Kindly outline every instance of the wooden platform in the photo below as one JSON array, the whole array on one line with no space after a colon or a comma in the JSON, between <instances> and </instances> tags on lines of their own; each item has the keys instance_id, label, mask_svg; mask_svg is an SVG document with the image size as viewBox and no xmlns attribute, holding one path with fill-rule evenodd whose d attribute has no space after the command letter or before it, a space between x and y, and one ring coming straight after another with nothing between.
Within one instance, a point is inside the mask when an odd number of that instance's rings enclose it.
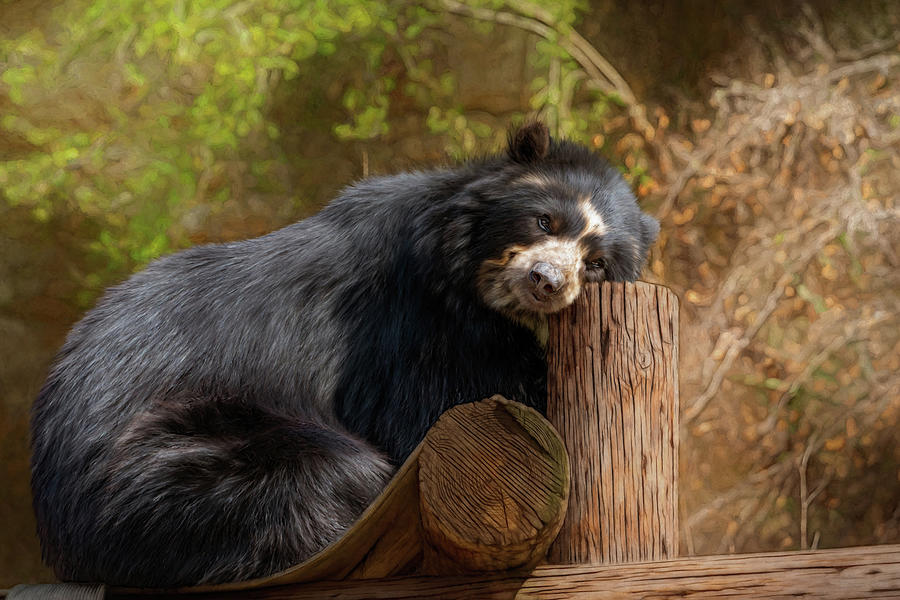
<instances>
[{"instance_id":1,"label":"wooden platform","mask_svg":"<svg viewBox=\"0 0 900 600\"><path fill-rule=\"evenodd\" d=\"M621 565L591 566L587 565L541 566L527 573L500 573L476 576L406 577L366 581L321 582L227 593L167 596L171 599L231 599L304 600L325 598L345 600L359 600L371 598L471 600L477 598L526 600L595 599L599 598L621 600L650 598L654 599L719 598L747 599L792 598L846 600L876 598L900 598L900 544L828 550L700 557ZM138 600L139 596L110 593L107 598Z\"/></svg>"}]
</instances>

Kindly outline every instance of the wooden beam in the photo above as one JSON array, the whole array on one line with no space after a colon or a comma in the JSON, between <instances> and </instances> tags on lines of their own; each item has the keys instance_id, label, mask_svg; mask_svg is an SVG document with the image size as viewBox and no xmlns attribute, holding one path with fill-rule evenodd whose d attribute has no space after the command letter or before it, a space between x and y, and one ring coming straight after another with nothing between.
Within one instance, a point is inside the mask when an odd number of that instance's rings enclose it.
<instances>
[{"instance_id":1,"label":"wooden beam","mask_svg":"<svg viewBox=\"0 0 900 600\"><path fill-rule=\"evenodd\" d=\"M678 304L676 295L665 287L643 283L608 283L588 285L573 305L550 319L548 346L548 419L558 429L568 450L572 467L572 485L567 516L556 542L551 546L549 562L556 564L607 564L675 558L678 549L677 494L678 451Z\"/></svg>"},{"instance_id":2,"label":"wooden beam","mask_svg":"<svg viewBox=\"0 0 900 600\"><path fill-rule=\"evenodd\" d=\"M437 598L449 600L477 598L531 600L612 598L619 600L646 598L662 599L719 598L746 599L798 597L826 600L847 600L859 598L900 598L900 544L815 551L700 557L621 565L577 565L541 566L528 573L500 573L480 576L410 577L363 581L323 582L243 591L235 594L218 593L203 595L167 596L172 600L176 598L199 600L223 599L296 600L327 598L345 600L376 598ZM141 597L109 593L108 598L124 599Z\"/></svg>"}]
</instances>

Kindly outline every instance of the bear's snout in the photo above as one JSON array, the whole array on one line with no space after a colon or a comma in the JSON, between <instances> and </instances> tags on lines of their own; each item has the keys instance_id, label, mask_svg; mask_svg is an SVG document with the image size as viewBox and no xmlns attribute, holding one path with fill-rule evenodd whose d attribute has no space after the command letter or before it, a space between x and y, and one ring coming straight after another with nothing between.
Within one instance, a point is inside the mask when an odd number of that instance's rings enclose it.
<instances>
[{"instance_id":1,"label":"bear's snout","mask_svg":"<svg viewBox=\"0 0 900 600\"><path fill-rule=\"evenodd\" d=\"M547 298L556 294L561 290L565 283L565 275L558 267L546 262L539 262L534 264L529 274L529 279L533 284L535 292L542 298Z\"/></svg>"}]
</instances>

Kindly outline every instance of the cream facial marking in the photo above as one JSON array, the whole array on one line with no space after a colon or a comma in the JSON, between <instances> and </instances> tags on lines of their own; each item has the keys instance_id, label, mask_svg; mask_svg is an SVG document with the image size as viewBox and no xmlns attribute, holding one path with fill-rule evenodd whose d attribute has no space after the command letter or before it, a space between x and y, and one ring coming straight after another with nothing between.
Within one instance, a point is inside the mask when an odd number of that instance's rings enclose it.
<instances>
[{"instance_id":1,"label":"cream facial marking","mask_svg":"<svg viewBox=\"0 0 900 600\"><path fill-rule=\"evenodd\" d=\"M583 198L581 202L581 209L586 223L585 234L604 235L607 231L607 226L602 217L592 205L589 198Z\"/></svg>"},{"instance_id":2,"label":"cream facial marking","mask_svg":"<svg viewBox=\"0 0 900 600\"><path fill-rule=\"evenodd\" d=\"M588 252L584 240L590 237L605 235L609 228L600 214L591 204L589 195L579 199L579 205L585 224L581 234L574 239L550 235L536 244L508 247L499 258L483 261L477 280L477 286L483 300L494 309L530 325L537 315L554 313L571 304L580 293L586 274L585 260ZM557 291L549 293L536 290L532 272L539 263L544 263L563 274L562 284ZM539 175L531 174L519 178L515 182L541 187L553 185L551 181ZM537 332L541 331L539 327L532 327Z\"/></svg>"},{"instance_id":3,"label":"cream facial marking","mask_svg":"<svg viewBox=\"0 0 900 600\"><path fill-rule=\"evenodd\" d=\"M492 260L482 263L478 279L478 287L484 301L495 309L513 315L524 313L554 313L571 304L580 292L584 269L583 252L578 240L571 240L549 237L542 242L529 246L518 246L508 249L499 260ZM543 296L536 295L530 275L537 263L548 263L560 271L565 281L555 293Z\"/></svg>"}]
</instances>

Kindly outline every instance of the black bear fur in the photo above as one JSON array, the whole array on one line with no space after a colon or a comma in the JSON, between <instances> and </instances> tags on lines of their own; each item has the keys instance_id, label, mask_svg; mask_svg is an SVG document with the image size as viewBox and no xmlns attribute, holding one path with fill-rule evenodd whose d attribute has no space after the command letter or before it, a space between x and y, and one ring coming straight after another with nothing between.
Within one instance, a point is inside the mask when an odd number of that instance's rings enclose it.
<instances>
[{"instance_id":1,"label":"black bear fur","mask_svg":"<svg viewBox=\"0 0 900 600\"><path fill-rule=\"evenodd\" d=\"M659 229L655 220L641 213L618 171L581 145L550 139L545 126L532 122L511 134L507 152L452 168L371 178L351 186L317 215L257 239L192 248L159 260L107 292L69 335L33 407L33 500L45 559L62 579L132 586L165 587L229 581L266 575L305 559L335 540L361 513L444 410L497 393L544 410L546 368L539 329L555 290L541 282L526 307L508 289L510 256L550 239L576 240L598 259L569 273L569 292L591 279L634 280ZM603 235L586 230L584 200L603 218Z\"/></svg>"}]
</instances>

